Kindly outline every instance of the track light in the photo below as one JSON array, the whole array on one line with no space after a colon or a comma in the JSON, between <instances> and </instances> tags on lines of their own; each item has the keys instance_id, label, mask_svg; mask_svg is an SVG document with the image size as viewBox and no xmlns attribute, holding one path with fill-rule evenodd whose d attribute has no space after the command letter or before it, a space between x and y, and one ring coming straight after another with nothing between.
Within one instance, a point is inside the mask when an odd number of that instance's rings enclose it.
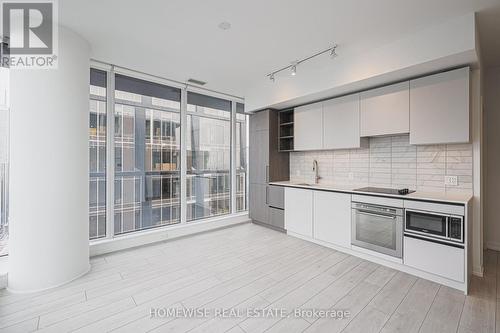
<instances>
[{"instance_id":1,"label":"track light","mask_svg":"<svg viewBox=\"0 0 500 333\"><path fill-rule=\"evenodd\" d=\"M294 61L289 65L279 69L271 72L266 75L273 82L275 82L275 75L283 71L290 69L291 71L291 75L294 76L297 74L297 66L302 63L312 59L323 54L328 53L329 53L331 58L333 59L333 58L337 57L336 48L337 50L337 44L333 44L333 46L328 48L328 49L318 52L308 57L304 58L303 59Z\"/></svg>"},{"instance_id":2,"label":"track light","mask_svg":"<svg viewBox=\"0 0 500 333\"><path fill-rule=\"evenodd\" d=\"M333 58L337 57L339 55L336 52L337 45L335 44L331 49L330 53L330 57Z\"/></svg>"}]
</instances>

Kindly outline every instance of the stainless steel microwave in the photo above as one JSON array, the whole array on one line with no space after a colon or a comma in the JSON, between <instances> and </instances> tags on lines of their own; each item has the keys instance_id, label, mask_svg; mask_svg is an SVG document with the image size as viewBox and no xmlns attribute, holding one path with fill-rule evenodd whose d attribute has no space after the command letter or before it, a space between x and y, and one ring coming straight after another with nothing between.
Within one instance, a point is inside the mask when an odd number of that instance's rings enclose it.
<instances>
[{"instance_id":1,"label":"stainless steel microwave","mask_svg":"<svg viewBox=\"0 0 500 333\"><path fill-rule=\"evenodd\" d=\"M435 238L460 243L464 243L464 216L458 216L414 210L410 209L406 209L405 229L404 229L405 233L423 235L430 238Z\"/></svg>"}]
</instances>

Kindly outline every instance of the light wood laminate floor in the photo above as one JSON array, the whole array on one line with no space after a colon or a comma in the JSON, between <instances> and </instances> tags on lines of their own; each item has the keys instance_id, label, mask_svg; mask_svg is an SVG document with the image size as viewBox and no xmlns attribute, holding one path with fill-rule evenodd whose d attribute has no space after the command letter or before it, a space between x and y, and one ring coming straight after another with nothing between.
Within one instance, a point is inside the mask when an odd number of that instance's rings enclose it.
<instances>
[{"instance_id":1,"label":"light wood laminate floor","mask_svg":"<svg viewBox=\"0 0 500 333\"><path fill-rule=\"evenodd\" d=\"M459 291L270 230L253 224L245 224L234 227L94 258L90 273L64 286L48 291L27 295L12 294L4 290L0 290L0 332L173 332L393 332L500 332L499 288L497 288L498 254L492 250L485 253L485 278L473 278L470 295L466 297ZM349 311L349 315L342 319L320 318L306 314L302 317L293 316L295 308L312 309L332 309ZM157 315L163 316L162 309L209 309L209 316L199 315L193 318L178 316L151 317L151 308L158 309ZM226 313L226 318L214 314L215 309L235 309L240 312ZM250 309L252 316L266 313L273 316L249 318L245 309ZM286 311L293 314L285 318L280 315ZM270 310L259 312L255 309Z\"/></svg>"}]
</instances>

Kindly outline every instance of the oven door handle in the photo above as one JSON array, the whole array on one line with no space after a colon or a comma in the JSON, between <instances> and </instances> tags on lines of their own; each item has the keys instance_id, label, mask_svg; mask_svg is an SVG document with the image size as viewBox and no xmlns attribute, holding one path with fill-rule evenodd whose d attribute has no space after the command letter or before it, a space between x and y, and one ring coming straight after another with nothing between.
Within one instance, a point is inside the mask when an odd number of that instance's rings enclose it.
<instances>
[{"instance_id":1,"label":"oven door handle","mask_svg":"<svg viewBox=\"0 0 500 333\"><path fill-rule=\"evenodd\" d=\"M356 210L356 212L357 214L368 215L368 216L384 218L389 219L393 219L393 220L397 218L397 216L390 215L378 214L365 211L360 210Z\"/></svg>"}]
</instances>

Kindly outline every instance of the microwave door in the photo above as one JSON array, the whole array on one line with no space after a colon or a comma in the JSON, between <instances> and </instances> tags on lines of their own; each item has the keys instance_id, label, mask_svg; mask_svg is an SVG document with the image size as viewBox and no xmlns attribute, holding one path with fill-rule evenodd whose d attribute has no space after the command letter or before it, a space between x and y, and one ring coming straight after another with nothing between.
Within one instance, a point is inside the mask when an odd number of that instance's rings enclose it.
<instances>
[{"instance_id":1,"label":"microwave door","mask_svg":"<svg viewBox=\"0 0 500 333\"><path fill-rule=\"evenodd\" d=\"M446 239L448 234L448 217L444 215L438 215L429 213L410 210L406 210L406 214L405 231L408 232L420 234L435 237Z\"/></svg>"}]
</instances>

